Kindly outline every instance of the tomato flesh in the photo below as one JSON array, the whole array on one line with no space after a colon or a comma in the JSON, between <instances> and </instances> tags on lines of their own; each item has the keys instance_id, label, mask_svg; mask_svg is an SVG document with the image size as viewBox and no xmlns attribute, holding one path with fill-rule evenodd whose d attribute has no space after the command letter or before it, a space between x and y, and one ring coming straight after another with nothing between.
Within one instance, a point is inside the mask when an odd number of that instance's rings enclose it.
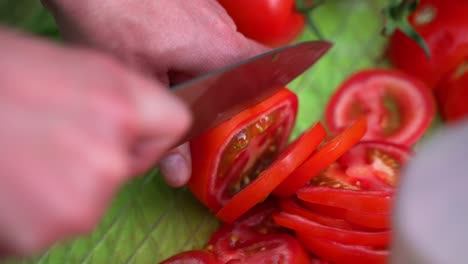
<instances>
[{"instance_id":1,"label":"tomato flesh","mask_svg":"<svg viewBox=\"0 0 468 264\"><path fill-rule=\"evenodd\" d=\"M315 126L306 131L293 142L266 170L262 172L260 176L239 193L234 196L226 205L219 210L216 216L220 219L226 222L232 222L246 212L252 207L263 200L294 170L305 161L310 154L311 154L324 138L326 133L322 125L318 122Z\"/></svg>"},{"instance_id":2,"label":"tomato flesh","mask_svg":"<svg viewBox=\"0 0 468 264\"><path fill-rule=\"evenodd\" d=\"M435 113L435 105L431 94L422 82L407 74L388 69L372 69L358 72L345 81L333 95L326 108L325 121L331 131L337 133L361 116L367 116L368 128L363 140L383 140L408 146L414 144L423 134L430 124Z\"/></svg>"},{"instance_id":3,"label":"tomato flesh","mask_svg":"<svg viewBox=\"0 0 468 264\"><path fill-rule=\"evenodd\" d=\"M163 264L185 264L189 263L196 264L222 264L211 252L204 250L191 250L193 251L188 251L177 254L162 262L160 263Z\"/></svg>"},{"instance_id":4,"label":"tomato flesh","mask_svg":"<svg viewBox=\"0 0 468 264\"><path fill-rule=\"evenodd\" d=\"M287 143L297 114L297 96L288 89L284 88L269 98L252 107L245 110L225 122L195 138L190 141L192 161L192 175L188 186L194 195L215 213L234 196L257 178L259 173L283 150Z\"/></svg>"}]
</instances>

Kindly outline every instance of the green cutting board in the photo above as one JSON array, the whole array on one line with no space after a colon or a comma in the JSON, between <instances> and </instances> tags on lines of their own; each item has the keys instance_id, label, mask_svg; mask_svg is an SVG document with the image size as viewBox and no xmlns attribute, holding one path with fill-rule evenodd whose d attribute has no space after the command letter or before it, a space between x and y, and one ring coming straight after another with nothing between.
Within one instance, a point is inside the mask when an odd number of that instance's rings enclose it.
<instances>
[{"instance_id":1,"label":"green cutting board","mask_svg":"<svg viewBox=\"0 0 468 264\"><path fill-rule=\"evenodd\" d=\"M157 171L153 170L144 176L138 178L123 188L100 224L92 234L73 240L62 242L43 254L31 259L23 260L15 260L11 262L36 263L156 263L180 251L203 247L211 233L218 227L219 223L210 212L197 202L187 189L172 189L163 182ZM323 111L329 97L336 87L350 74L360 69L377 66L386 67L383 55L386 39L380 35L383 22L380 10L386 1L368 0L329 0L315 10L312 17L327 40L334 42L334 48L311 69L296 79L289 87L299 95L300 101L298 121L294 131L293 138L322 117ZM59 39L53 20L41 7L38 0L0 0L0 19L5 23L16 26L37 34ZM307 29L297 41L316 39L314 35Z\"/></svg>"}]
</instances>

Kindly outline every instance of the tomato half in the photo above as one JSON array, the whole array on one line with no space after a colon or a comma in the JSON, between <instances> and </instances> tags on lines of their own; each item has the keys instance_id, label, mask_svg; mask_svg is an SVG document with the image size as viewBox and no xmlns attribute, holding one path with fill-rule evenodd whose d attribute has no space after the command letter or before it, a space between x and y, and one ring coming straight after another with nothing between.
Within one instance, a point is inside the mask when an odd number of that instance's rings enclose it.
<instances>
[{"instance_id":1,"label":"tomato half","mask_svg":"<svg viewBox=\"0 0 468 264\"><path fill-rule=\"evenodd\" d=\"M356 211L353 211L341 208L323 205L305 202L303 200L300 204L304 207L308 209L307 213L310 213L324 217L335 217L355 226L372 229L389 229L391 226L391 213L368 213Z\"/></svg>"},{"instance_id":2,"label":"tomato half","mask_svg":"<svg viewBox=\"0 0 468 264\"><path fill-rule=\"evenodd\" d=\"M371 69L358 72L353 75L344 82L333 95L326 108L325 121L332 132L339 132L351 122L362 116L367 116L368 126L367 132L363 139L368 140L382 140L410 146L421 137L429 126L435 113L435 105L432 95L422 82L407 74L393 70L381 69Z\"/></svg>"},{"instance_id":3,"label":"tomato half","mask_svg":"<svg viewBox=\"0 0 468 264\"><path fill-rule=\"evenodd\" d=\"M282 197L289 197L295 194L296 190L306 185L308 181L325 169L347 151L362 138L366 131L366 122L365 118L361 118L348 128L341 134L331 140L313 154L309 159L296 170L279 186L274 190L273 194Z\"/></svg>"},{"instance_id":4,"label":"tomato half","mask_svg":"<svg viewBox=\"0 0 468 264\"><path fill-rule=\"evenodd\" d=\"M320 143L324 138L326 134L325 130L321 124L317 123L315 126L306 131L292 143L288 147L266 170L262 171L258 177L251 183L238 193L220 209L216 215L218 218L226 222L232 222L258 203L262 201L286 178L300 165L301 165Z\"/></svg>"},{"instance_id":5,"label":"tomato half","mask_svg":"<svg viewBox=\"0 0 468 264\"><path fill-rule=\"evenodd\" d=\"M163 264L186 264L190 263L197 264L222 264L211 252L204 250L191 250L193 251L188 251L177 254L162 262L160 263Z\"/></svg>"},{"instance_id":6,"label":"tomato half","mask_svg":"<svg viewBox=\"0 0 468 264\"><path fill-rule=\"evenodd\" d=\"M394 66L420 79L426 83L430 89L434 89L442 78L450 71L468 58L468 19L465 18L468 11L468 1L462 0L421 0L419 6L409 18L409 22L425 41L431 53L431 57L427 58L423 50L415 42L400 31L397 31L392 35L388 51L389 58Z\"/></svg>"},{"instance_id":7,"label":"tomato half","mask_svg":"<svg viewBox=\"0 0 468 264\"><path fill-rule=\"evenodd\" d=\"M273 218L277 224L293 230L298 233L310 237L332 241L350 245L375 246L384 247L389 245L390 235L390 231L378 231L372 232L353 229L344 229L325 225L299 215L283 212L274 214Z\"/></svg>"},{"instance_id":8,"label":"tomato half","mask_svg":"<svg viewBox=\"0 0 468 264\"><path fill-rule=\"evenodd\" d=\"M305 19L300 13L296 12L295 5L295 0L276 0L272 1L256 0L217 0L225 8L227 12L232 18L237 26L238 31L248 37L266 45L273 47L281 46L287 44L295 39L302 31L305 25Z\"/></svg>"},{"instance_id":9,"label":"tomato half","mask_svg":"<svg viewBox=\"0 0 468 264\"><path fill-rule=\"evenodd\" d=\"M339 264L343 263L350 264L383 264L387 263L389 256L389 250L377 249L370 247L350 245L346 245L336 242L319 239L312 236L308 236L297 232L297 236L306 249L325 260Z\"/></svg>"},{"instance_id":10,"label":"tomato half","mask_svg":"<svg viewBox=\"0 0 468 264\"><path fill-rule=\"evenodd\" d=\"M443 117L446 121L451 122L457 121L462 119L468 117L468 69L467 65L461 65L458 69L449 75L445 80L441 82L440 86L436 89L436 96L439 106L441 112Z\"/></svg>"},{"instance_id":11,"label":"tomato half","mask_svg":"<svg viewBox=\"0 0 468 264\"><path fill-rule=\"evenodd\" d=\"M339 189L327 187L308 186L300 189L297 193L298 198L307 202L347 209L347 210L361 212L381 214L387 214L391 211L393 191L369 191L355 190Z\"/></svg>"},{"instance_id":12,"label":"tomato half","mask_svg":"<svg viewBox=\"0 0 468 264\"><path fill-rule=\"evenodd\" d=\"M192 175L188 186L195 196L214 212L218 211L226 202L257 178L260 173L274 160L287 144L297 113L297 96L286 88L271 97L252 107L241 112L229 120L206 132L191 141Z\"/></svg>"}]
</instances>

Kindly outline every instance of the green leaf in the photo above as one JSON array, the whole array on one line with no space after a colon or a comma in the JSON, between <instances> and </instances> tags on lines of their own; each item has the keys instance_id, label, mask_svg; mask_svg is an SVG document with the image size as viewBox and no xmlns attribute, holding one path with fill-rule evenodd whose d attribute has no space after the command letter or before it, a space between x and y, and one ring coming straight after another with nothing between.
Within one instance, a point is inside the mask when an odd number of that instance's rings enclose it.
<instances>
[{"instance_id":1,"label":"green leaf","mask_svg":"<svg viewBox=\"0 0 468 264\"><path fill-rule=\"evenodd\" d=\"M158 174L156 169L145 176L134 180L122 189L97 229L91 234L75 240L60 243L45 253L34 258L21 261L26 263L155 263L183 250L203 248L210 234L220 225L214 216L195 199L187 189L173 189L166 185ZM291 83L289 87L299 95L300 105L298 119L293 136L295 137L322 117L328 98L343 80L355 71L365 68L379 66L384 68L387 64L381 59L386 39L379 34L383 24L381 10L387 1L363 0L329 0L314 11L314 19L324 38L333 42L335 46L316 65ZM36 0L4 0L0 5L0 10L4 11L0 20L38 34L58 35L50 16L40 6ZM297 41L304 41L318 38L307 29ZM5 6L14 12L5 11ZM12 260L14 264L20 260Z\"/></svg>"}]
</instances>

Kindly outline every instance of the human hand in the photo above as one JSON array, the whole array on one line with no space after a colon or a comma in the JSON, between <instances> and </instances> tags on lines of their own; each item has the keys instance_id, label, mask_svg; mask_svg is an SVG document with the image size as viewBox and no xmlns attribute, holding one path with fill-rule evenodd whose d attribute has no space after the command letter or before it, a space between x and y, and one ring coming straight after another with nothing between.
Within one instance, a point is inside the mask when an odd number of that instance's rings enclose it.
<instances>
[{"instance_id":1,"label":"human hand","mask_svg":"<svg viewBox=\"0 0 468 264\"><path fill-rule=\"evenodd\" d=\"M95 48L113 54L132 67L159 80L167 86L172 83L176 83L248 57L255 55L266 50L266 48L246 38L236 31L235 25L225 11L215 0L162 0L154 1L136 0L132 1L124 0L43 0L46 6L52 11L65 38L70 41ZM160 168L169 184L173 186L181 186L187 182L191 173L190 154L187 143L174 150L170 151L166 157L161 160ZM141 167L143 171L156 162L155 158ZM150 152L145 156L151 156Z\"/></svg>"},{"instance_id":2,"label":"human hand","mask_svg":"<svg viewBox=\"0 0 468 264\"><path fill-rule=\"evenodd\" d=\"M0 51L4 51L0 60L0 172L0 254L31 254L60 239L90 231L95 225L118 187L131 176L133 171L143 163L160 158L186 131L190 122L190 114L183 104L174 98L160 82L152 82L129 70L116 61L95 52L61 47L14 33L4 31L0 29ZM144 145L153 154L149 157L140 152L141 142L149 142Z\"/></svg>"}]
</instances>

